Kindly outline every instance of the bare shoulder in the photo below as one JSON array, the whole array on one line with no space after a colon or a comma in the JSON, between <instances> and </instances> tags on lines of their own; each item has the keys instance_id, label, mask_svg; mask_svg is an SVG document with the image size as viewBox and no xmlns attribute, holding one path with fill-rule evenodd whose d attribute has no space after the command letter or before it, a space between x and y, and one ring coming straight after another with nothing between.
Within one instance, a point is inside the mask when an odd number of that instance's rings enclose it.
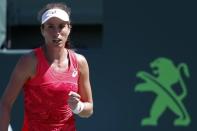
<instances>
[{"instance_id":1,"label":"bare shoulder","mask_svg":"<svg viewBox=\"0 0 197 131\"><path fill-rule=\"evenodd\" d=\"M26 65L30 65L35 64L37 60L36 59L35 55L33 51L30 52L25 54L20 57L18 62L20 65L20 63L25 66Z\"/></svg>"},{"instance_id":2,"label":"bare shoulder","mask_svg":"<svg viewBox=\"0 0 197 131\"><path fill-rule=\"evenodd\" d=\"M34 73L37 62L35 55L33 51L32 51L28 53L23 55L20 57L16 66L16 69L20 71L21 70L24 72L30 74L28 75L33 75L33 73Z\"/></svg>"},{"instance_id":3,"label":"bare shoulder","mask_svg":"<svg viewBox=\"0 0 197 131\"><path fill-rule=\"evenodd\" d=\"M85 56L81 55L83 54L76 53L76 55L79 66L83 66L88 64L86 59Z\"/></svg>"},{"instance_id":4,"label":"bare shoulder","mask_svg":"<svg viewBox=\"0 0 197 131\"><path fill-rule=\"evenodd\" d=\"M86 56L84 56L81 54L76 53L78 65L79 65L79 70L81 74L88 74L89 70L89 66L87 61L85 57Z\"/></svg>"}]
</instances>

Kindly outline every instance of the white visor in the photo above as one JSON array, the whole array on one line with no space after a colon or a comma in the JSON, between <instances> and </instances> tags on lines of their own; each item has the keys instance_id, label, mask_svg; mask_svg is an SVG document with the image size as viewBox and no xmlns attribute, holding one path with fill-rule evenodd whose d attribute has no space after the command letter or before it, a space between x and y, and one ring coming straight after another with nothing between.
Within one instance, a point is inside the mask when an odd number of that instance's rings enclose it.
<instances>
[{"instance_id":1,"label":"white visor","mask_svg":"<svg viewBox=\"0 0 197 131\"><path fill-rule=\"evenodd\" d=\"M42 16L41 24L42 23L43 24L48 20L53 17L59 18L60 19L64 21L69 21L69 16L64 10L55 8L56 9L50 9L45 12Z\"/></svg>"}]
</instances>

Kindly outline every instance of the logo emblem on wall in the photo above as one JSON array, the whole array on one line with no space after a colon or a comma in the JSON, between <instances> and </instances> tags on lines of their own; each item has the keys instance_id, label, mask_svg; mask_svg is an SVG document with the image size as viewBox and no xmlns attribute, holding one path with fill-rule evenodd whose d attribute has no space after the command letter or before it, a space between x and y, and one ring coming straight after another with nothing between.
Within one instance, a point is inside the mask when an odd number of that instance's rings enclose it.
<instances>
[{"instance_id":1,"label":"logo emblem on wall","mask_svg":"<svg viewBox=\"0 0 197 131\"><path fill-rule=\"evenodd\" d=\"M156 97L154 101L150 110L149 117L145 118L142 119L141 124L143 126L157 126L158 124L158 120L166 110L167 108L174 112L178 117L175 119L173 124L176 126L187 126L190 124L191 120L189 115L183 103L183 99L187 96L187 91L183 76L188 78L190 77L189 70L187 64L183 63L181 63L176 66L174 64L170 59L161 57L157 59L150 63L150 67L152 68L153 72L153 74L144 71L140 71L137 73L137 77L143 80L145 82L140 83L135 86L135 91L138 92L151 92L156 94ZM181 93L177 93L171 88L176 84L181 89Z\"/></svg>"}]
</instances>

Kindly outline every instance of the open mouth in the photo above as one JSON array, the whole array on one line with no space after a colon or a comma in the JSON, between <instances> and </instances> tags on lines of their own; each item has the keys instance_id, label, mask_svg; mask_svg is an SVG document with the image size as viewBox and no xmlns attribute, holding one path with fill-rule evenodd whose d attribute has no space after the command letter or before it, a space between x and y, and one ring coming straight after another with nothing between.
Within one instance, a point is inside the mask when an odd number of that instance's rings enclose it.
<instances>
[{"instance_id":1,"label":"open mouth","mask_svg":"<svg viewBox=\"0 0 197 131\"><path fill-rule=\"evenodd\" d=\"M155 67L153 70L153 74L158 75L159 75L158 68Z\"/></svg>"},{"instance_id":2,"label":"open mouth","mask_svg":"<svg viewBox=\"0 0 197 131\"><path fill-rule=\"evenodd\" d=\"M53 39L54 44L55 43L58 43L62 40L60 39Z\"/></svg>"},{"instance_id":3,"label":"open mouth","mask_svg":"<svg viewBox=\"0 0 197 131\"><path fill-rule=\"evenodd\" d=\"M151 64L151 66L153 74L157 76L158 74L159 76L159 70L158 66L157 66L153 64Z\"/></svg>"}]
</instances>

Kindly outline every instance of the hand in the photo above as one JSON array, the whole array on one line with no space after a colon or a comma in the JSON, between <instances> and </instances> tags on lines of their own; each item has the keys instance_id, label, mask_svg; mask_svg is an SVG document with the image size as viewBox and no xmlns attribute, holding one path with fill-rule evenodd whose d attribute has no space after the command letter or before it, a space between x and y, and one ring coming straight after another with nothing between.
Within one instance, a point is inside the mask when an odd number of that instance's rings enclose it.
<instances>
[{"instance_id":1,"label":"hand","mask_svg":"<svg viewBox=\"0 0 197 131\"><path fill-rule=\"evenodd\" d=\"M81 96L75 92L71 91L70 91L68 95L69 97L68 98L68 102L67 100L68 104L73 111L77 106L77 105L80 100Z\"/></svg>"}]
</instances>

